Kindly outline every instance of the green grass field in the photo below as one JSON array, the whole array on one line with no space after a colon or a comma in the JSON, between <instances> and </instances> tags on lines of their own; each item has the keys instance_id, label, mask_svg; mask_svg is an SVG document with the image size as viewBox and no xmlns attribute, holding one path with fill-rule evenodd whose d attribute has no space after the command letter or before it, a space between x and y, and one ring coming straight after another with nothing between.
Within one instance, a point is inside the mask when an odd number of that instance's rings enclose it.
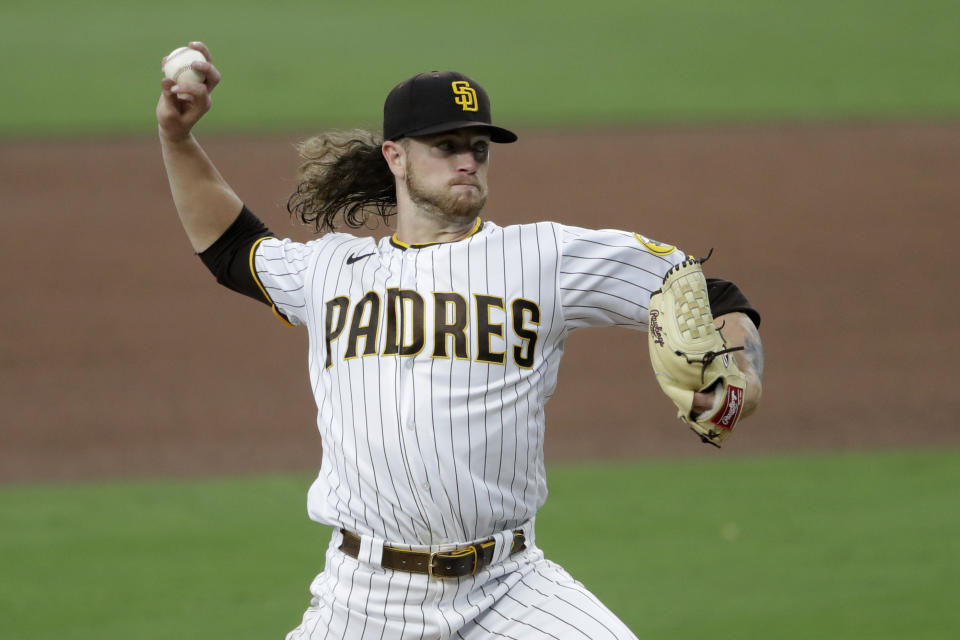
<instances>
[{"instance_id":1,"label":"green grass field","mask_svg":"<svg viewBox=\"0 0 960 640\"><path fill-rule=\"evenodd\" d=\"M0 5L0 54L6 59L0 137L117 134L153 135L160 57L192 39L207 41L226 77L217 94L216 115L202 125L209 131L272 131L350 125L378 127L383 97L397 81L422 70L456 67L481 81L493 93L495 117L520 127L670 121L932 117L960 115L960 37L960 4L947 0L878 3L865 0L811 0L802 3L756 0L719 3L708 0L488 2L481 9L463 3L362 1L352 3L273 1L147 2L143 0L104 0L93 5L55 0L42 3L8 0Z\"/></svg>"},{"instance_id":2,"label":"green grass field","mask_svg":"<svg viewBox=\"0 0 960 640\"><path fill-rule=\"evenodd\" d=\"M646 462L641 464L556 466L549 470L551 495L538 523L539 546L586 583L642 637L673 639L800 638L942 639L960 628L960 615L954 603L960 554L960 513L957 509L959 451L802 455L748 459ZM307 585L322 565L328 530L307 521L303 508L308 476L269 477L57 486L0 487L0 557L4 558L0 594L1 637L8 640L220 637L236 639L278 637L297 624L307 604Z\"/></svg>"}]
</instances>

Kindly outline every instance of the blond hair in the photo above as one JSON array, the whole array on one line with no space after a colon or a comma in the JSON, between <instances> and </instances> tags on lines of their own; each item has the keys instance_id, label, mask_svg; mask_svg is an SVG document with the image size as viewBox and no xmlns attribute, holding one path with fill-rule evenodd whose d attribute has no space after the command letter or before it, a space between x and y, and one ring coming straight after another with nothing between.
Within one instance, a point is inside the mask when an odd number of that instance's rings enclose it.
<instances>
[{"instance_id":1,"label":"blond hair","mask_svg":"<svg viewBox=\"0 0 960 640\"><path fill-rule=\"evenodd\" d=\"M298 171L298 187L288 200L287 207L289 213L320 232L333 231L340 216L348 227L357 228L364 226L371 215L380 217L384 222L396 213L396 189L394 177L382 155L381 147L383 140L379 134L365 130L330 131L303 141L297 147L302 161Z\"/></svg>"}]
</instances>

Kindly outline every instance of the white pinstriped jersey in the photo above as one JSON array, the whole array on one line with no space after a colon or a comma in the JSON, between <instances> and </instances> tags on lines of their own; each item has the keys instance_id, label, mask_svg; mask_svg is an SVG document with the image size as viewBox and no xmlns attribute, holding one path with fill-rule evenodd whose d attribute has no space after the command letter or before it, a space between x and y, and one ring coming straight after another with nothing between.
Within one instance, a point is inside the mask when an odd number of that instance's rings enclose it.
<instances>
[{"instance_id":1,"label":"white pinstriped jersey","mask_svg":"<svg viewBox=\"0 0 960 640\"><path fill-rule=\"evenodd\" d=\"M590 326L622 326L645 331L650 293L659 287L667 270L687 257L681 252L626 231L582 229L549 222L503 227L480 221L473 235L456 242L405 247L389 237L378 241L335 232L305 244L268 237L256 247L254 267L263 287L289 321L309 329L309 373L317 405L323 453L321 469L308 494L308 513L313 520L399 544L433 545L474 540L514 528L533 517L547 497L543 455L545 405L554 390L566 338L573 329Z\"/></svg>"}]
</instances>

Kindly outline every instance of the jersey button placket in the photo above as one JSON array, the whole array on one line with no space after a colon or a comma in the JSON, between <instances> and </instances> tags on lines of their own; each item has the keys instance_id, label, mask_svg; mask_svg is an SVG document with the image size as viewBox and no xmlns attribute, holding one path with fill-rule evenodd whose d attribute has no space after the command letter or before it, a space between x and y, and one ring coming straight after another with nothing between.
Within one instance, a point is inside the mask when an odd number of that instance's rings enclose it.
<instances>
[{"instance_id":1,"label":"jersey button placket","mask_svg":"<svg viewBox=\"0 0 960 640\"><path fill-rule=\"evenodd\" d=\"M417 401L414 383L414 371L417 355L398 356L399 396L400 418L405 427L403 435L406 465L412 481L411 488L419 492L418 502L427 510L428 522L441 522L442 515L437 504L433 500L430 492L431 486L425 474L425 466L421 451L417 423L416 409ZM404 254L401 270L401 288L409 290L417 291L416 261L418 250L409 248Z\"/></svg>"}]
</instances>

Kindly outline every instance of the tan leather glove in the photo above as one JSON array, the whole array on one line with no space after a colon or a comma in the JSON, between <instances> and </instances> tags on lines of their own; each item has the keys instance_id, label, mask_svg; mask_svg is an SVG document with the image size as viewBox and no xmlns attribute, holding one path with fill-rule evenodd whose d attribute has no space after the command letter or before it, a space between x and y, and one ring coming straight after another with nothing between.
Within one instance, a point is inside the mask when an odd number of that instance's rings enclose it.
<instances>
[{"instance_id":1,"label":"tan leather glove","mask_svg":"<svg viewBox=\"0 0 960 640\"><path fill-rule=\"evenodd\" d=\"M678 418L685 423L705 441L718 447L730 435L740 416L746 388L746 380L731 353L743 347L729 348L721 333L714 327L706 283L700 260L691 258L668 271L661 289L652 294L649 311L648 341L652 366L660 387L678 408ZM694 392L716 392L716 401L711 409L698 415L692 415Z\"/></svg>"}]
</instances>

